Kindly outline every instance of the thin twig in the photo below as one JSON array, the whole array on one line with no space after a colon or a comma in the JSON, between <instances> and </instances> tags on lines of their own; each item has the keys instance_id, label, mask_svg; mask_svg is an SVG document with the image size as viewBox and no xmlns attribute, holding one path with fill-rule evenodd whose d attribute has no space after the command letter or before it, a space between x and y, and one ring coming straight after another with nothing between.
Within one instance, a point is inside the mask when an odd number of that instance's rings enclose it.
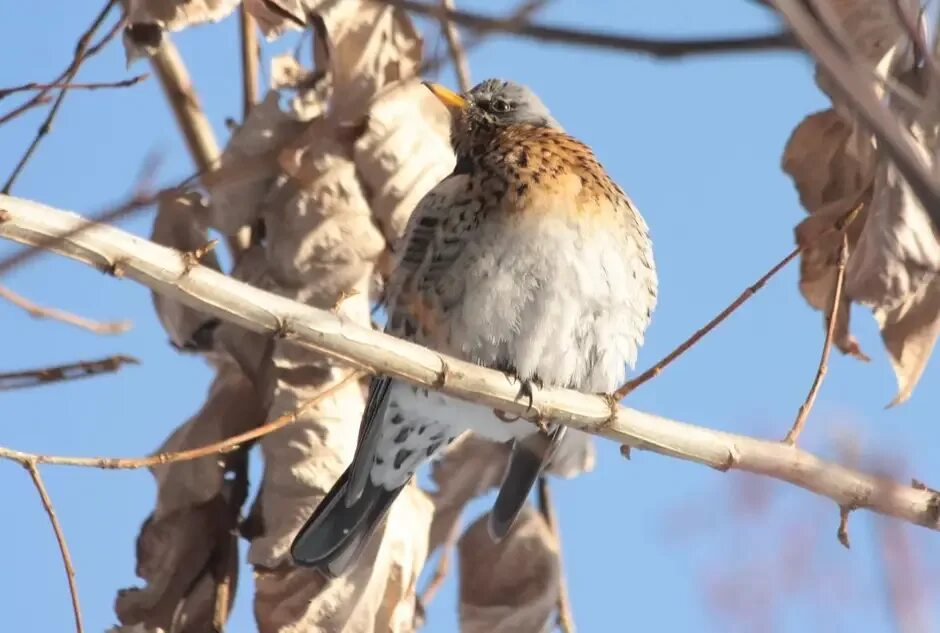
<instances>
[{"instance_id":1,"label":"thin twig","mask_svg":"<svg viewBox=\"0 0 940 633\"><path fill-rule=\"evenodd\" d=\"M381 0L385 3L414 13L428 15L440 20L448 20L463 27L480 31L511 33L526 38L547 42L580 46L594 47L645 54L655 57L673 59L689 55L736 53L753 51L794 50L798 47L789 32L782 31L752 36L676 39L652 38L581 30L527 23L518 23L466 11L459 11L411 0Z\"/></svg>"},{"instance_id":2,"label":"thin twig","mask_svg":"<svg viewBox=\"0 0 940 633\"><path fill-rule=\"evenodd\" d=\"M115 355L106 358L88 361L80 361L72 363L42 368L12 372L0 373L0 391L19 389L44 385L55 382L70 381L107 373L117 372L124 364L140 364L136 358L125 355Z\"/></svg>"},{"instance_id":3,"label":"thin twig","mask_svg":"<svg viewBox=\"0 0 940 633\"><path fill-rule=\"evenodd\" d=\"M32 317L38 319L51 319L75 326L97 334L119 334L127 331L132 325L130 320L112 321L96 321L59 309L40 306L22 296L3 286L0 286L0 297L12 303L27 312Z\"/></svg>"},{"instance_id":4,"label":"thin twig","mask_svg":"<svg viewBox=\"0 0 940 633\"><path fill-rule=\"evenodd\" d=\"M259 88L259 50L256 24L253 17L248 12L243 2L239 6L239 18L241 63L243 94L243 121L247 116L258 100Z\"/></svg>"},{"instance_id":5,"label":"thin twig","mask_svg":"<svg viewBox=\"0 0 940 633\"><path fill-rule=\"evenodd\" d=\"M64 534L55 512L53 505L45 487L37 466L37 461L30 459L20 461L21 465L27 470L40 497L41 502L48 516L60 550L67 578L74 615L76 632L80 633L84 632L74 568Z\"/></svg>"},{"instance_id":6,"label":"thin twig","mask_svg":"<svg viewBox=\"0 0 940 633\"><path fill-rule=\"evenodd\" d=\"M430 604L439 590L443 585L449 573L452 560L460 535L461 521L455 520L441 547L441 553L432 576L418 598L418 602L420 614L423 618L423 613Z\"/></svg>"},{"instance_id":7,"label":"thin twig","mask_svg":"<svg viewBox=\"0 0 940 633\"><path fill-rule=\"evenodd\" d=\"M510 31L525 23L535 13L547 4L551 0L527 0L522 3L507 17L502 19ZM444 65L449 56L443 55L436 55L423 61L419 72L423 77L434 72ZM488 33L484 31L471 31L462 43L465 52L473 49L479 45L485 40Z\"/></svg>"},{"instance_id":8,"label":"thin twig","mask_svg":"<svg viewBox=\"0 0 940 633\"><path fill-rule=\"evenodd\" d=\"M359 378L363 372L353 371L337 382L323 389L306 401L293 411L282 415L270 422L240 434L203 446L175 452L160 453L145 457L126 458L122 457L80 457L34 454L0 447L0 458L12 460L21 463L32 461L37 464L44 464L108 469L136 469L195 459L210 455L223 454L236 450L243 444L276 431L294 422L302 412L317 402L327 397L348 383Z\"/></svg>"},{"instance_id":9,"label":"thin twig","mask_svg":"<svg viewBox=\"0 0 940 633\"><path fill-rule=\"evenodd\" d=\"M562 548L559 525L547 478L543 476L538 480L538 497L540 510L555 540L558 551L559 579L557 610L557 624L562 633L575 633L576 629L573 616L567 584L562 563Z\"/></svg>"},{"instance_id":10,"label":"thin twig","mask_svg":"<svg viewBox=\"0 0 940 633\"><path fill-rule=\"evenodd\" d=\"M0 116L0 126L17 117L24 111L39 104L51 101L48 93L52 91L55 85L67 81L67 77L76 61L80 64L96 54L121 31L123 20L118 20L106 34L95 44L86 50L80 60L73 59L65 70L49 84L47 89L42 89L27 102L4 115Z\"/></svg>"},{"instance_id":11,"label":"thin twig","mask_svg":"<svg viewBox=\"0 0 940 633\"><path fill-rule=\"evenodd\" d=\"M33 82L5 89L0 89L0 100L10 95L18 92L37 91L46 91L54 89L69 90L91 90L121 88L130 87L145 80L151 76L147 73L143 73L126 79L108 82L59 82L44 84Z\"/></svg>"},{"instance_id":12,"label":"thin twig","mask_svg":"<svg viewBox=\"0 0 940 633\"><path fill-rule=\"evenodd\" d=\"M51 130L53 121L63 102L68 90L63 87L59 92L44 121L37 131L35 136L4 185L2 193L9 194L13 185L42 140ZM63 75L62 79L65 84L71 82L84 60L90 56L89 45L94 34L104 21L117 0L108 0L87 30L82 34L77 43L73 60ZM98 48L115 35L117 31L114 27L111 32L100 42ZM37 97L45 96L48 90L41 90Z\"/></svg>"},{"instance_id":13,"label":"thin twig","mask_svg":"<svg viewBox=\"0 0 940 633\"><path fill-rule=\"evenodd\" d=\"M0 117L0 125L2 125L4 121L10 120L20 115L33 108L49 103L52 99L47 95L37 95L37 96L29 100L18 106L2 117Z\"/></svg>"},{"instance_id":14,"label":"thin twig","mask_svg":"<svg viewBox=\"0 0 940 633\"><path fill-rule=\"evenodd\" d=\"M454 22L447 18L441 18L440 22L442 30L445 36L452 59L460 88L462 92L466 92L470 90L472 86L470 78L470 70L465 51L462 47L458 30ZM441 0L441 5L444 10L452 13L455 9L454 0Z\"/></svg>"},{"instance_id":15,"label":"thin twig","mask_svg":"<svg viewBox=\"0 0 940 633\"><path fill-rule=\"evenodd\" d=\"M828 369L828 362L830 354L845 282L845 275L848 258L848 234L843 233L837 264L837 274L831 306L827 316L827 327L821 355L816 374L806 398L800 407L795 422L785 437L784 442L791 445L795 444L803 428L817 396Z\"/></svg>"},{"instance_id":16,"label":"thin twig","mask_svg":"<svg viewBox=\"0 0 940 633\"><path fill-rule=\"evenodd\" d=\"M614 392L613 397L620 400L640 386L660 374L663 369L684 353L710 332L761 289L773 276L799 255L800 249L796 248L776 264L752 285L747 288L730 304L711 320L658 362L638 376L624 384L621 388Z\"/></svg>"}]
</instances>

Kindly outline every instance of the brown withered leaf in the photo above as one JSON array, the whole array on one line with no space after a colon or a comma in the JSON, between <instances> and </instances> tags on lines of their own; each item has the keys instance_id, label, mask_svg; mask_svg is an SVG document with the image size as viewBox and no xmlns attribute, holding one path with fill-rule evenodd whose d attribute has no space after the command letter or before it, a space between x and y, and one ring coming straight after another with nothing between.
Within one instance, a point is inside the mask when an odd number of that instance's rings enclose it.
<instances>
[{"instance_id":1,"label":"brown withered leaf","mask_svg":"<svg viewBox=\"0 0 940 633\"><path fill-rule=\"evenodd\" d=\"M128 62L138 58L152 55L159 49L165 31L175 32L194 25L221 20L230 14L238 4L238 0L126 0L126 25L124 35L125 50Z\"/></svg>"},{"instance_id":2,"label":"brown withered leaf","mask_svg":"<svg viewBox=\"0 0 940 633\"><path fill-rule=\"evenodd\" d=\"M906 30L898 20L897 12L893 4L897 2L904 6L909 15L915 15L919 8L918 0L893 0L889 3L882 0L827 0L822 8L827 10L820 13L825 24L831 23L827 18L831 15L836 30L853 52L863 60L873 64L881 62L890 56L899 55L892 63L896 65L895 70L900 70L901 66L908 68L913 64L913 57L909 52L906 44L909 40ZM836 107L845 115L851 116L851 110L842 106L838 90L834 90L831 81L817 64L816 75L817 85L836 103ZM891 49L900 45L901 47L891 54Z\"/></svg>"},{"instance_id":3,"label":"brown withered leaf","mask_svg":"<svg viewBox=\"0 0 940 633\"><path fill-rule=\"evenodd\" d=\"M355 289L365 295L374 263L385 247L384 240L372 221L371 211L352 159L352 144L354 139L349 130L337 128L324 117L308 122L307 130L280 154L280 165L289 178L281 180L270 196L263 216L267 227L268 260L272 277L286 290L301 289L298 300L329 308L345 293Z\"/></svg>"},{"instance_id":4,"label":"brown withered leaf","mask_svg":"<svg viewBox=\"0 0 940 633\"><path fill-rule=\"evenodd\" d=\"M303 124L278 108L278 92L272 91L251 110L247 118L232 135L221 156L219 168L202 179L210 196L210 225L227 235L234 235L243 226L253 224L261 214L262 202L280 171L277 159L278 153L303 130Z\"/></svg>"},{"instance_id":5,"label":"brown withered leaf","mask_svg":"<svg viewBox=\"0 0 940 633\"><path fill-rule=\"evenodd\" d=\"M248 13L254 17L265 37L270 40L275 38L288 29L297 30L301 29L300 23L305 22L303 3L299 0L242 0Z\"/></svg>"},{"instance_id":6,"label":"brown withered leaf","mask_svg":"<svg viewBox=\"0 0 940 633\"><path fill-rule=\"evenodd\" d=\"M333 89L330 109L337 122L343 125L358 124L369 108L372 101L388 86L416 77L422 55L422 41L406 12L382 2L370 0L307 0L306 8L321 18L326 32L329 68Z\"/></svg>"},{"instance_id":7,"label":"brown withered leaf","mask_svg":"<svg viewBox=\"0 0 940 633\"><path fill-rule=\"evenodd\" d=\"M151 237L155 243L174 248L182 253L192 253L206 246L210 240L207 228L207 210L199 193L186 193L177 195L165 195L159 201ZM151 293L152 300L159 320L167 333L173 346L183 351L206 352L212 350L213 332L220 321L210 315L200 312L164 295ZM200 258L199 263L219 272L220 266L215 252L210 250Z\"/></svg>"},{"instance_id":8,"label":"brown withered leaf","mask_svg":"<svg viewBox=\"0 0 940 633\"><path fill-rule=\"evenodd\" d=\"M476 520L461 538L458 546L460 566L460 600L459 613L461 633L506 633L524 631L543 631L554 613L558 599L560 570L557 543L542 515L530 506L526 506L507 537L498 545L493 542L488 532L488 514Z\"/></svg>"},{"instance_id":9,"label":"brown withered leaf","mask_svg":"<svg viewBox=\"0 0 940 633\"><path fill-rule=\"evenodd\" d=\"M803 206L811 215L796 227L796 241L803 249L800 262L800 290L809 304L825 313L829 311L836 283L838 254L841 243L841 233L834 228L858 204L864 205L859 214L848 226L850 254L854 249L862 230L870 201L875 159L870 138L860 133L833 108L809 115L797 126L787 143L782 160L782 169L793 178ZM849 298L843 294L834 335L834 342L840 351L864 360L868 360L849 330Z\"/></svg>"},{"instance_id":10,"label":"brown withered leaf","mask_svg":"<svg viewBox=\"0 0 940 633\"><path fill-rule=\"evenodd\" d=\"M455 158L449 142L450 120L446 111L426 87L415 80L388 91L378 98L369 110L365 131L355 144L354 159L359 174L369 191L369 201L375 218L389 243L393 243L400 237L415 206L425 194L453 170Z\"/></svg>"},{"instance_id":11,"label":"brown withered leaf","mask_svg":"<svg viewBox=\"0 0 940 633\"><path fill-rule=\"evenodd\" d=\"M215 455L153 467L151 471L157 480L158 492L155 510L142 526L137 543L137 574L148 582L145 587L120 590L114 609L124 627L117 630L130 631L136 625L163 629L168 633L198 633L210 629L217 610L215 601L222 600L221 611L226 613L234 596L237 567L237 538L235 529L241 505L247 492L243 454L232 453L222 457ZM233 366L221 369L201 410L172 434L158 452L171 452L200 446L226 438L256 426L263 418L253 387ZM227 470L236 475L232 480L225 479Z\"/></svg>"},{"instance_id":12,"label":"brown withered leaf","mask_svg":"<svg viewBox=\"0 0 940 633\"><path fill-rule=\"evenodd\" d=\"M876 177L872 208L846 275L846 290L851 299L871 307L878 323L898 381L898 392L891 404L897 404L909 398L924 369L940 330L940 285L937 274L940 269L940 237L923 207L903 179L889 162L884 162Z\"/></svg>"}]
</instances>

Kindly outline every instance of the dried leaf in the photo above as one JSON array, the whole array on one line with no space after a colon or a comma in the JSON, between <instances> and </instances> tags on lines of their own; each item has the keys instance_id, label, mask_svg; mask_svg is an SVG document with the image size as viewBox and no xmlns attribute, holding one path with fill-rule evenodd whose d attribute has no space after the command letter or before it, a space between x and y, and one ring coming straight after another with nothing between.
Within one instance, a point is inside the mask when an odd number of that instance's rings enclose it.
<instances>
[{"instance_id":1,"label":"dried leaf","mask_svg":"<svg viewBox=\"0 0 940 633\"><path fill-rule=\"evenodd\" d=\"M370 209L352 159L353 138L347 130L335 128L328 120L321 118L310 122L305 132L289 147L281 153L280 164L289 178L281 180L271 195L263 217L267 228L267 247L271 275L285 289L304 289L295 298L329 309L348 291L355 290L367 297L368 281L375 261L384 248L385 242L373 223Z\"/></svg>"},{"instance_id":2,"label":"dried leaf","mask_svg":"<svg viewBox=\"0 0 940 633\"><path fill-rule=\"evenodd\" d=\"M306 5L308 11L320 17L326 32L330 75L334 90L329 109L340 124L358 124L369 108L372 101L386 86L416 77L422 54L422 41L406 12L382 2L367 0L307 0Z\"/></svg>"},{"instance_id":3,"label":"dried leaf","mask_svg":"<svg viewBox=\"0 0 940 633\"><path fill-rule=\"evenodd\" d=\"M253 108L245 121L233 134L221 156L219 168L203 180L210 195L210 224L227 235L234 235L243 226L253 224L260 215L263 201L280 171L276 154L301 132L303 125L278 108L279 94L273 91L268 93L263 101Z\"/></svg>"},{"instance_id":4,"label":"dried leaf","mask_svg":"<svg viewBox=\"0 0 940 633\"><path fill-rule=\"evenodd\" d=\"M268 40L272 40L288 29L297 30L301 29L298 22L303 23L305 12L300 0L242 0L248 13L254 17L262 32Z\"/></svg>"},{"instance_id":5,"label":"dried leaf","mask_svg":"<svg viewBox=\"0 0 940 633\"><path fill-rule=\"evenodd\" d=\"M558 599L560 570L557 543L543 517L530 506L526 506L508 536L499 544L493 543L487 528L488 516L484 515L476 521L459 540L460 570L460 629L462 633L503 633L544 630L554 612Z\"/></svg>"},{"instance_id":6,"label":"dried leaf","mask_svg":"<svg viewBox=\"0 0 940 633\"><path fill-rule=\"evenodd\" d=\"M228 16L238 4L238 0L126 0L126 26L124 36L124 42L128 62L141 57L147 57L155 53L162 43L164 31L175 32L191 26L209 22L216 22Z\"/></svg>"},{"instance_id":7,"label":"dried leaf","mask_svg":"<svg viewBox=\"0 0 940 633\"><path fill-rule=\"evenodd\" d=\"M162 197L159 202L151 238L156 243L174 248L182 253L191 253L206 246L210 240L206 224L207 210L198 192ZM217 318L195 310L162 294L150 293L157 316L174 346L181 350L204 352L211 351L213 344L213 333L219 322ZM214 251L209 251L198 262L217 271L221 268Z\"/></svg>"},{"instance_id":8,"label":"dried leaf","mask_svg":"<svg viewBox=\"0 0 940 633\"><path fill-rule=\"evenodd\" d=\"M940 330L937 272L940 268L940 241L928 216L887 155L875 150L871 137L844 115L829 109L804 119L791 138L784 153L783 168L794 178L803 204L813 215L797 227L797 242L805 249L801 263L801 289L808 302L818 309L828 310L834 288L836 254L841 236L830 227L858 201L865 203L865 211L849 225L850 258L846 270L846 286L837 321L835 339L840 349L864 358L849 331L849 302L864 303L872 308L898 380L899 390L891 404L901 403L910 396L925 367ZM856 8L871 20L856 30L873 46L866 50L877 64L876 73L913 89L906 49L887 41L890 30L880 31L873 25L880 13L859 3ZM911 139L927 163L934 154L938 140L936 115L931 107L914 108L902 98L887 100L899 121L905 122Z\"/></svg>"},{"instance_id":9,"label":"dried leaf","mask_svg":"<svg viewBox=\"0 0 940 633\"><path fill-rule=\"evenodd\" d=\"M217 455L152 467L159 488L156 508L143 525L137 543L137 574L147 582L146 587L120 590L115 605L115 611L124 626L142 625L152 629L159 627L170 633L200 633L210 628L217 611L227 612L233 598L237 569L237 537L234 530L247 489L247 481L242 477L226 480L225 471L244 469L243 455L233 453L222 459ZM212 386L205 405L195 416L174 432L158 452L170 452L203 445L226 438L256 426L263 417L253 388L235 369L221 370ZM216 601L221 599L224 603L217 609Z\"/></svg>"},{"instance_id":10,"label":"dried leaf","mask_svg":"<svg viewBox=\"0 0 940 633\"><path fill-rule=\"evenodd\" d=\"M887 163L878 171L872 208L846 275L846 290L851 299L872 307L878 323L898 381L899 390L891 405L902 402L910 396L925 367L940 331L940 288L936 271L940 270L940 237L923 207L893 166Z\"/></svg>"},{"instance_id":11,"label":"dried leaf","mask_svg":"<svg viewBox=\"0 0 940 633\"><path fill-rule=\"evenodd\" d=\"M374 215L388 241L392 244L400 237L417 202L432 188L452 171L455 161L449 140L449 116L439 103L423 85L415 81L388 92L378 99L369 111L366 130L355 143L354 158L359 174L367 188Z\"/></svg>"}]
</instances>

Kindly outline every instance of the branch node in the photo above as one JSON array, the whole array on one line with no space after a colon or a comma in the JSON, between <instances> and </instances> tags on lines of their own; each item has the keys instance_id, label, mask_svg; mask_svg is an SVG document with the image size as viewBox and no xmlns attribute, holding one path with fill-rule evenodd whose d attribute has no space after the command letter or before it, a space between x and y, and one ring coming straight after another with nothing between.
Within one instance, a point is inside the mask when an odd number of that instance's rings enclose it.
<instances>
[{"instance_id":1,"label":"branch node","mask_svg":"<svg viewBox=\"0 0 940 633\"><path fill-rule=\"evenodd\" d=\"M839 541L846 549L850 549L850 543L848 529L848 522L849 514L855 509L855 505L840 505L840 519L837 533L837 537Z\"/></svg>"},{"instance_id":2,"label":"branch node","mask_svg":"<svg viewBox=\"0 0 940 633\"><path fill-rule=\"evenodd\" d=\"M210 252L214 250L218 243L218 240L214 239L204 245L193 250L181 253L184 269L181 277L185 276L194 268L200 265L202 259Z\"/></svg>"},{"instance_id":3,"label":"branch node","mask_svg":"<svg viewBox=\"0 0 940 633\"><path fill-rule=\"evenodd\" d=\"M631 446L627 445L620 445L620 452L621 456L628 460L631 460Z\"/></svg>"},{"instance_id":4,"label":"branch node","mask_svg":"<svg viewBox=\"0 0 940 633\"><path fill-rule=\"evenodd\" d=\"M727 472L736 466L740 459L740 455L736 447L732 445L728 450L728 455L726 460L720 464L712 467L721 472Z\"/></svg>"},{"instance_id":5,"label":"branch node","mask_svg":"<svg viewBox=\"0 0 940 633\"><path fill-rule=\"evenodd\" d=\"M105 268L105 273L113 277L120 279L124 277L126 270L125 266L126 260L122 258L117 258L110 265Z\"/></svg>"}]
</instances>

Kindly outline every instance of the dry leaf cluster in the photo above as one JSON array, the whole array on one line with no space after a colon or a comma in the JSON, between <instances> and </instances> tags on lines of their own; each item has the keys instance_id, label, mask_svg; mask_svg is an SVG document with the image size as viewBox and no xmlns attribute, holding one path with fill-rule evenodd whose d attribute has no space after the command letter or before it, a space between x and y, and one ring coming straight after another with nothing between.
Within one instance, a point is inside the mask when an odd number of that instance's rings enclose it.
<instances>
[{"instance_id":1,"label":"dry leaf cluster","mask_svg":"<svg viewBox=\"0 0 940 633\"><path fill-rule=\"evenodd\" d=\"M838 310L834 342L845 353L868 360L849 330L849 307L852 302L871 307L881 334L899 385L892 405L905 401L916 386L940 332L940 287L936 272L940 269L940 238L924 208L889 157L844 101L836 97L832 108L809 115L795 129L786 146L781 166L793 179L809 217L796 228L796 239L803 250L800 274L800 289L810 306L827 312L835 292L836 264L842 237L833 227L846 221L850 251L842 303ZM858 64L870 69L870 81L889 103L924 157L932 159L937 149L938 111L930 97L936 93L940 79L927 65L916 64L912 41L891 1L867 0L862 2L842 0L825 4L836 34ZM817 70L817 82L828 95L837 94L824 71Z\"/></svg>"},{"instance_id":2,"label":"dry leaf cluster","mask_svg":"<svg viewBox=\"0 0 940 633\"><path fill-rule=\"evenodd\" d=\"M138 538L138 572L148 585L120 592L116 609L125 631L197 632L224 621L236 588L239 534L251 542L248 559L255 569L255 614L260 631L412 631L421 619L416 583L429 554L460 529L461 510L470 499L498 485L508 456L504 447L471 438L459 443L435 468L433 494L410 485L389 516L384 535L349 576L327 583L315 572L291 566L287 549L294 534L352 457L363 403L362 385L353 380L311 406L304 406L323 387L341 380L349 370L298 345L253 334L154 293L155 309L172 343L180 350L204 354L219 372L201 411L172 434L160 451L203 445L299 410L296 423L258 440L265 466L260 490L243 520L239 515L247 494L247 445L221 459L213 456L154 468L159 488L157 505ZM228 274L260 288L370 324L370 305L379 299L392 250L418 200L453 168L446 112L419 82L422 42L407 13L378 2L345 0L282 5L297 15L314 14L319 23L318 69L305 68L290 54L272 59L270 91L232 133L217 167L202 179L206 192L169 195L160 200L152 239L191 255L208 242L210 228L229 237L250 226L255 239ZM515 630L520 623L548 621L557 605L558 546L542 515L530 509L514 533L498 546L487 542L481 516L460 540L462 631ZM168 32L221 17L236 6L231 2L163 2L139 0L128 3L129 34L148 23ZM555 471L570 477L593 466L593 448L586 435L575 432ZM294 22L271 12L270 2L245 2L267 35L278 34ZM498 566L505 585L495 591L488 570ZM126 39L129 57L154 52ZM200 263L220 268L211 250ZM506 590L516 595L512 605L505 603Z\"/></svg>"}]
</instances>

